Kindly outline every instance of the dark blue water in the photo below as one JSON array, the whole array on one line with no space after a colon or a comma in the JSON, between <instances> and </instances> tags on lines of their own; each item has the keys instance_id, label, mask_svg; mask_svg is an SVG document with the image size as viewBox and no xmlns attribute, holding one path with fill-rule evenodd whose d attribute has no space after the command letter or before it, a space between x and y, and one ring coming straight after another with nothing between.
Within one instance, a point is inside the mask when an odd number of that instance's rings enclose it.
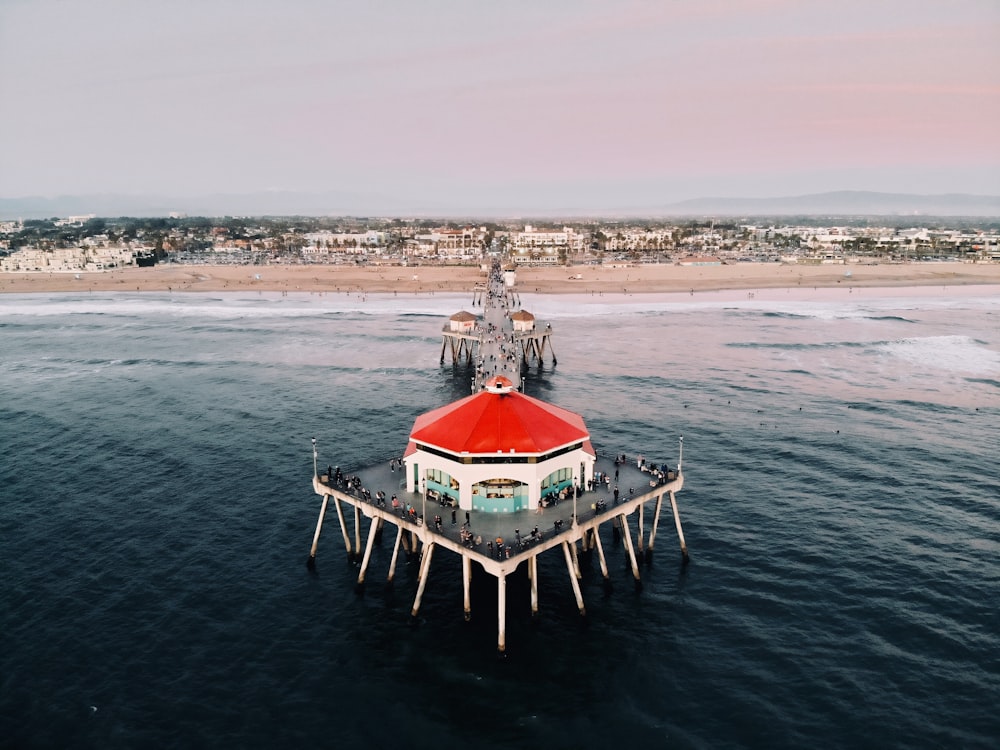
<instances>
[{"instance_id":1,"label":"dark blue water","mask_svg":"<svg viewBox=\"0 0 1000 750\"><path fill-rule=\"evenodd\" d=\"M916 294L817 294L815 299L708 294L691 297L524 297L525 307L554 325L558 365L529 375L526 392L584 414L597 450L674 461L683 434L686 484L678 497L692 562L682 570L668 511L641 592L635 592L621 546L605 540L614 588L606 594L596 562L583 572L587 619L580 619L561 559L541 562L541 615L532 622L523 583L509 586L508 657L496 658L495 597L487 580L474 582L472 623L463 622L460 564L443 552L436 556L418 622L410 622L417 566L404 564L392 589L382 587L392 543L376 549L364 597L353 593L358 568L346 560L333 525L321 540L316 574L304 566L321 500L311 490L311 436L317 436L321 464L362 465L401 452L415 415L468 393L468 374L439 364L441 325L449 314L472 305L466 297L175 295L3 296L0 302L0 743L6 747L580 747L632 744L641 747L996 747L1000 733L1000 295L987 288Z\"/></svg>"}]
</instances>

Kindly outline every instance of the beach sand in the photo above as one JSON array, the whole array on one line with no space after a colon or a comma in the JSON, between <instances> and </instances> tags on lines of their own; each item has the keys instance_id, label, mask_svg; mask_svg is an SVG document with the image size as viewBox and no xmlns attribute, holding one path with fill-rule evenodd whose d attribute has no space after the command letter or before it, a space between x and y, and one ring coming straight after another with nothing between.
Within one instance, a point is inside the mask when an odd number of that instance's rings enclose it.
<instances>
[{"instance_id":1,"label":"beach sand","mask_svg":"<svg viewBox=\"0 0 1000 750\"><path fill-rule=\"evenodd\" d=\"M688 266L668 265L533 267L516 269L516 288L523 293L659 293L696 291L855 287L898 287L1000 284L1000 264L951 263L812 265L748 263L714 266ZM216 292L235 291L416 293L469 291L486 276L478 266L283 266L195 266L163 265L152 267L100 272L62 273L0 273L0 293L41 293L95 291L127 291Z\"/></svg>"}]
</instances>

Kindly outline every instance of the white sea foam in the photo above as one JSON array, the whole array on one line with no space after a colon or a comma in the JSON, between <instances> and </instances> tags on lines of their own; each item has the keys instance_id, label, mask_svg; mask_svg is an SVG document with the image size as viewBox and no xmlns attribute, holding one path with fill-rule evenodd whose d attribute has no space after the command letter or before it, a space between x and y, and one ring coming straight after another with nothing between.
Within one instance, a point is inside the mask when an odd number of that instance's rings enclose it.
<instances>
[{"instance_id":1,"label":"white sea foam","mask_svg":"<svg viewBox=\"0 0 1000 750\"><path fill-rule=\"evenodd\" d=\"M523 306L538 316L551 319L601 315L624 315L730 309L749 312L780 313L824 320L855 319L893 315L904 317L911 311L960 308L1000 311L1000 286L953 286L938 288L822 288L814 290L784 289L696 291L691 293L594 294L553 295L527 294L520 296Z\"/></svg>"},{"instance_id":2,"label":"white sea foam","mask_svg":"<svg viewBox=\"0 0 1000 750\"><path fill-rule=\"evenodd\" d=\"M259 294L233 293L187 293L181 294L141 293L137 294L95 293L84 296L71 295L7 295L0 298L0 318L19 316L48 317L62 315L158 315L169 317L219 320L296 318L339 313L436 315L446 317L461 309L473 309L470 295L440 295L342 294L268 293Z\"/></svg>"},{"instance_id":3,"label":"white sea foam","mask_svg":"<svg viewBox=\"0 0 1000 750\"><path fill-rule=\"evenodd\" d=\"M908 338L881 344L876 347L893 357L897 358L917 367L978 375L1000 376L1000 353L967 336L957 335Z\"/></svg>"},{"instance_id":4,"label":"white sea foam","mask_svg":"<svg viewBox=\"0 0 1000 750\"><path fill-rule=\"evenodd\" d=\"M993 286L956 286L937 288L784 289L697 291L688 293L599 294L519 294L520 305L543 320L580 317L642 315L720 309L732 309L749 312L775 312L824 320L855 319L888 315L905 316L908 311L942 309L953 307L1000 311L1000 288ZM262 292L170 293L94 293L80 294L0 294L0 319L13 316L49 316L71 314L143 314L220 320L294 318L343 313L378 315L427 315L447 317L461 309L476 312L471 293L422 294Z\"/></svg>"}]
</instances>

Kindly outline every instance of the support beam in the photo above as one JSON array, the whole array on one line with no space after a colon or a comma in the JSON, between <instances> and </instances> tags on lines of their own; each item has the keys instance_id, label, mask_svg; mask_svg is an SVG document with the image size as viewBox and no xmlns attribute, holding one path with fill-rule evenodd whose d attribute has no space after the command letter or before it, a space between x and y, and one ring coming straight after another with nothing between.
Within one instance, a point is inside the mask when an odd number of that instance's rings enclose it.
<instances>
[{"instance_id":1,"label":"support beam","mask_svg":"<svg viewBox=\"0 0 1000 750\"><path fill-rule=\"evenodd\" d=\"M637 584L641 583L640 575L634 549L631 534L625 514L621 515L623 537L633 574Z\"/></svg>"},{"instance_id":2,"label":"support beam","mask_svg":"<svg viewBox=\"0 0 1000 750\"><path fill-rule=\"evenodd\" d=\"M317 548L322 526L327 508L330 495L324 493L322 504L317 523L311 548L309 557L307 561L307 566L310 570L315 568L315 559Z\"/></svg>"},{"instance_id":3,"label":"support beam","mask_svg":"<svg viewBox=\"0 0 1000 750\"><path fill-rule=\"evenodd\" d=\"M346 527L346 523L340 499L334 496L334 502L337 512L347 553L350 557L353 553L350 537Z\"/></svg>"},{"instance_id":4,"label":"support beam","mask_svg":"<svg viewBox=\"0 0 1000 750\"><path fill-rule=\"evenodd\" d=\"M569 543L564 541L562 546L569 575L579 611L581 615L585 615L586 613L581 590L573 566L573 562L569 548Z\"/></svg>"},{"instance_id":5,"label":"support beam","mask_svg":"<svg viewBox=\"0 0 1000 750\"><path fill-rule=\"evenodd\" d=\"M573 567L573 571L577 580L582 580L582 575L579 563L577 551L576 540L573 540L568 543L571 551Z\"/></svg>"},{"instance_id":6,"label":"support beam","mask_svg":"<svg viewBox=\"0 0 1000 750\"><path fill-rule=\"evenodd\" d=\"M661 492L656 499L656 505L652 528L649 539L648 548L651 553L654 547L655 538L658 527L658 523L662 507L663 494Z\"/></svg>"},{"instance_id":7,"label":"support beam","mask_svg":"<svg viewBox=\"0 0 1000 750\"><path fill-rule=\"evenodd\" d=\"M537 555L532 555L528 561L528 570L530 582L531 596L531 611L532 615L537 615L538 611L538 578Z\"/></svg>"},{"instance_id":8,"label":"support beam","mask_svg":"<svg viewBox=\"0 0 1000 750\"><path fill-rule=\"evenodd\" d=\"M354 549L356 554L360 553L361 547L361 539L360 528L361 524L360 519L360 506L357 504L354 505L354 526L355 542Z\"/></svg>"},{"instance_id":9,"label":"support beam","mask_svg":"<svg viewBox=\"0 0 1000 750\"><path fill-rule=\"evenodd\" d=\"M464 619L468 622L471 618L471 599L470 595L471 579L471 559L469 555L463 553L462 558L463 582L464 606Z\"/></svg>"},{"instance_id":10,"label":"support beam","mask_svg":"<svg viewBox=\"0 0 1000 750\"><path fill-rule=\"evenodd\" d=\"M670 490L669 495L675 523L678 534L683 562L685 563L689 562L689 557L684 537L674 492Z\"/></svg>"},{"instance_id":11,"label":"support beam","mask_svg":"<svg viewBox=\"0 0 1000 750\"><path fill-rule=\"evenodd\" d=\"M609 576L608 569L599 533L598 532L599 527L595 527L594 532L594 546L597 548L602 574L605 581L609 580Z\"/></svg>"},{"instance_id":12,"label":"support beam","mask_svg":"<svg viewBox=\"0 0 1000 750\"><path fill-rule=\"evenodd\" d=\"M505 653L506 643L505 623L506 595L506 575L502 573L497 577L498 603L498 644L497 649L500 654Z\"/></svg>"},{"instance_id":13,"label":"support beam","mask_svg":"<svg viewBox=\"0 0 1000 750\"><path fill-rule=\"evenodd\" d=\"M403 534L403 530L402 525L397 525L397 532L392 555L387 579L390 583L393 581L398 554Z\"/></svg>"},{"instance_id":14,"label":"support beam","mask_svg":"<svg viewBox=\"0 0 1000 750\"><path fill-rule=\"evenodd\" d=\"M379 517L372 517L366 547L360 568L357 584L360 586L364 584L365 577L375 539L378 531Z\"/></svg>"},{"instance_id":15,"label":"support beam","mask_svg":"<svg viewBox=\"0 0 1000 750\"><path fill-rule=\"evenodd\" d=\"M644 545L643 539L644 535L644 503L640 503L638 509L638 524L637 545L638 551L641 555L643 553Z\"/></svg>"},{"instance_id":16,"label":"support beam","mask_svg":"<svg viewBox=\"0 0 1000 750\"><path fill-rule=\"evenodd\" d=\"M416 617L418 613L423 593L425 588L431 561L435 547L435 543L429 543L424 547L419 575L418 586L413 606L411 610L411 616Z\"/></svg>"},{"instance_id":17,"label":"support beam","mask_svg":"<svg viewBox=\"0 0 1000 750\"><path fill-rule=\"evenodd\" d=\"M412 538L412 534L409 530L405 530L403 538L403 548L406 553L408 557L416 551L414 545L411 549Z\"/></svg>"}]
</instances>

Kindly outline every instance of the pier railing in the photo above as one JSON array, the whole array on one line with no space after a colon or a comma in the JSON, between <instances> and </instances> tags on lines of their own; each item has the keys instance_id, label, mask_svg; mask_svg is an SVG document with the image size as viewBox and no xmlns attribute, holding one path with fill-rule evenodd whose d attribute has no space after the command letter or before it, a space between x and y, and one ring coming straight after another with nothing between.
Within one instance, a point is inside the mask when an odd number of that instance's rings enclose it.
<instances>
[{"instance_id":1,"label":"pier railing","mask_svg":"<svg viewBox=\"0 0 1000 750\"><path fill-rule=\"evenodd\" d=\"M574 500L572 491L562 499L551 496L543 500L543 510L529 509L507 513L467 512L461 509L449 498L425 498L421 492L405 491L406 480L402 469L391 470L387 468L393 456L377 464L361 469L342 472L339 479L323 474L317 477L318 483L358 503L379 509L413 530L425 528L487 557L494 557L498 554L491 544L499 534L511 548L510 557L526 552L543 540L567 533L573 528ZM612 456L598 455L602 481L589 488L576 488L575 508L577 526L599 517L619 514L626 505L635 501L648 502L679 478L677 471L650 464L644 470L633 464L615 463ZM615 469L619 470L621 481L612 479ZM522 527L524 534L511 536L512 532ZM443 517L439 526L434 523L435 516ZM393 496L400 506L393 509Z\"/></svg>"}]
</instances>

